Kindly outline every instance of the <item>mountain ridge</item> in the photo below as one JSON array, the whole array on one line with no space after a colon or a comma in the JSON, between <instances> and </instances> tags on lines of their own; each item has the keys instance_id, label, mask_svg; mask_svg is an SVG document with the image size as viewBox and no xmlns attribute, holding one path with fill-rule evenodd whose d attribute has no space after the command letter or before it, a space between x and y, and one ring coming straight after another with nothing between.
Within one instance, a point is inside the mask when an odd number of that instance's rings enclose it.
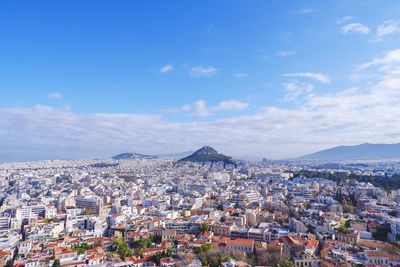
<instances>
[{"instance_id":1,"label":"mountain ridge","mask_svg":"<svg viewBox=\"0 0 400 267\"><path fill-rule=\"evenodd\" d=\"M322 150L309 154L296 158L300 160L365 160L396 159L400 159L400 143L388 144L382 144L362 143L364 144L345 146L347 145L343 145L334 147Z\"/></svg>"},{"instance_id":2,"label":"mountain ridge","mask_svg":"<svg viewBox=\"0 0 400 267\"><path fill-rule=\"evenodd\" d=\"M154 159L158 158L157 156L153 155L148 155L137 153L129 152L125 152L116 155L111 158L115 160L133 159Z\"/></svg>"},{"instance_id":3,"label":"mountain ridge","mask_svg":"<svg viewBox=\"0 0 400 267\"><path fill-rule=\"evenodd\" d=\"M159 159L174 158L179 158L186 157L192 154L194 152L192 151L184 151L186 152L171 153L161 154L149 155L151 154L146 154L131 152L124 152L116 155L111 158L115 160L131 159L135 159L139 158L146 159L154 159L161 158Z\"/></svg>"}]
</instances>

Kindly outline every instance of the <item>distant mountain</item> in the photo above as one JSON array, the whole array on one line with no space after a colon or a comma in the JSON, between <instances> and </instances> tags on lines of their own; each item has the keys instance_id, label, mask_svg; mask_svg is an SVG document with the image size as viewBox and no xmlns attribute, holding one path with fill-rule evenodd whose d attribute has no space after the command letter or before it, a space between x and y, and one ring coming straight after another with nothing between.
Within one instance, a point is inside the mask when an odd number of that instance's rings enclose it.
<instances>
[{"instance_id":1,"label":"distant mountain","mask_svg":"<svg viewBox=\"0 0 400 267\"><path fill-rule=\"evenodd\" d=\"M137 153L125 152L127 153L122 153L114 156L111 158L115 160L132 159L155 159L159 157L152 155L146 155Z\"/></svg>"},{"instance_id":2,"label":"distant mountain","mask_svg":"<svg viewBox=\"0 0 400 267\"><path fill-rule=\"evenodd\" d=\"M339 146L317 152L303 156L297 159L306 160L327 160L331 161L350 160L369 160L392 159L400 159L400 144L372 144L366 143L361 145L349 146Z\"/></svg>"},{"instance_id":3,"label":"distant mountain","mask_svg":"<svg viewBox=\"0 0 400 267\"><path fill-rule=\"evenodd\" d=\"M157 154L156 156L159 158L170 158L177 159L186 157L192 154L194 152L192 151L188 151L184 152L175 153L165 154Z\"/></svg>"},{"instance_id":4,"label":"distant mountain","mask_svg":"<svg viewBox=\"0 0 400 267\"><path fill-rule=\"evenodd\" d=\"M191 155L178 160L178 163L187 162L208 163L224 162L224 165L229 164L236 165L236 164L232 158L219 153L213 148L209 146L205 146L196 151Z\"/></svg>"}]
</instances>

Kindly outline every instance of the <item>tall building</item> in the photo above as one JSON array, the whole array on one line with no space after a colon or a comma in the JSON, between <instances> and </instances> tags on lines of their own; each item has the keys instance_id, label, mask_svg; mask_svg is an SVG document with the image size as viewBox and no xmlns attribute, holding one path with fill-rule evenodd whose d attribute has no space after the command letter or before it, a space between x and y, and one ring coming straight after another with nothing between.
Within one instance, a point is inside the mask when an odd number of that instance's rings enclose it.
<instances>
[{"instance_id":1,"label":"tall building","mask_svg":"<svg viewBox=\"0 0 400 267\"><path fill-rule=\"evenodd\" d=\"M21 221L24 219L29 219L41 217L41 218L45 218L45 212L46 206L44 205L34 205L30 206L25 206L16 210L16 215L15 217L19 220L17 221Z\"/></svg>"},{"instance_id":2,"label":"tall building","mask_svg":"<svg viewBox=\"0 0 400 267\"><path fill-rule=\"evenodd\" d=\"M102 199L95 196L82 196L80 197L76 197L75 200L75 205L77 208L81 208L85 209L85 211L94 213L99 214L101 209L102 209L103 203Z\"/></svg>"},{"instance_id":3,"label":"tall building","mask_svg":"<svg viewBox=\"0 0 400 267\"><path fill-rule=\"evenodd\" d=\"M10 223L11 219L10 216L6 215L4 216L0 216L0 230L6 230L10 228Z\"/></svg>"}]
</instances>

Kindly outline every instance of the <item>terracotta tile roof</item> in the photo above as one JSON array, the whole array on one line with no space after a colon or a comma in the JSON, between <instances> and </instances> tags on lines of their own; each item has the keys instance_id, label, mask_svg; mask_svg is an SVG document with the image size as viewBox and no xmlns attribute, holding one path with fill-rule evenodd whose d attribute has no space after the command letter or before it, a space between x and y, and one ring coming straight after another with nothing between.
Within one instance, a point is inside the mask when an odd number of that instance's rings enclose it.
<instances>
[{"instance_id":1,"label":"terracotta tile roof","mask_svg":"<svg viewBox=\"0 0 400 267\"><path fill-rule=\"evenodd\" d=\"M98 247L95 247L86 251L86 254L95 253L104 253L104 248L100 246L96 246Z\"/></svg>"},{"instance_id":2,"label":"terracotta tile roof","mask_svg":"<svg viewBox=\"0 0 400 267\"><path fill-rule=\"evenodd\" d=\"M103 259L105 256L105 254L100 253L97 253L87 256L87 259L90 260Z\"/></svg>"},{"instance_id":3,"label":"terracotta tile roof","mask_svg":"<svg viewBox=\"0 0 400 267\"><path fill-rule=\"evenodd\" d=\"M142 259L138 259L131 261L133 264L146 263L144 262L151 261L152 256L150 255L146 256L145 255Z\"/></svg>"},{"instance_id":4,"label":"terracotta tile roof","mask_svg":"<svg viewBox=\"0 0 400 267\"><path fill-rule=\"evenodd\" d=\"M78 262L69 263L61 264L62 267L75 266L77 266L79 264L84 264L84 261L76 261Z\"/></svg>"},{"instance_id":5,"label":"terracotta tile roof","mask_svg":"<svg viewBox=\"0 0 400 267\"><path fill-rule=\"evenodd\" d=\"M275 240L271 242L268 244L268 247L279 248L282 246L280 242L278 241L280 240Z\"/></svg>"},{"instance_id":6,"label":"terracotta tile roof","mask_svg":"<svg viewBox=\"0 0 400 267\"><path fill-rule=\"evenodd\" d=\"M138 237L139 235L139 233L137 232L129 231L125 233L125 237Z\"/></svg>"},{"instance_id":7,"label":"terracotta tile roof","mask_svg":"<svg viewBox=\"0 0 400 267\"><path fill-rule=\"evenodd\" d=\"M317 240L309 240L306 246L308 248L313 249L317 247L319 243L319 241Z\"/></svg>"},{"instance_id":8,"label":"terracotta tile roof","mask_svg":"<svg viewBox=\"0 0 400 267\"><path fill-rule=\"evenodd\" d=\"M380 226L380 224L374 221L372 221L368 223L368 227L370 228L374 228Z\"/></svg>"},{"instance_id":9,"label":"terracotta tile roof","mask_svg":"<svg viewBox=\"0 0 400 267\"><path fill-rule=\"evenodd\" d=\"M366 253L368 257L387 257L389 254L387 252L379 251L367 251Z\"/></svg>"},{"instance_id":10,"label":"terracotta tile roof","mask_svg":"<svg viewBox=\"0 0 400 267\"><path fill-rule=\"evenodd\" d=\"M395 246L391 244L386 242L374 240L361 239L358 243L359 244L368 247L376 249L376 248L385 249L393 249L394 247Z\"/></svg>"},{"instance_id":11,"label":"terracotta tile roof","mask_svg":"<svg viewBox=\"0 0 400 267\"><path fill-rule=\"evenodd\" d=\"M54 250L54 254L57 255L69 253L71 253L76 252L73 249L65 247L55 247Z\"/></svg>"},{"instance_id":12,"label":"terracotta tile roof","mask_svg":"<svg viewBox=\"0 0 400 267\"><path fill-rule=\"evenodd\" d=\"M8 257L12 255L12 253L13 252L9 251L0 250L0 257Z\"/></svg>"},{"instance_id":13,"label":"terracotta tile roof","mask_svg":"<svg viewBox=\"0 0 400 267\"><path fill-rule=\"evenodd\" d=\"M226 244L232 246L249 246L253 247L254 245L254 240L238 238L239 239L233 239L228 240Z\"/></svg>"}]
</instances>

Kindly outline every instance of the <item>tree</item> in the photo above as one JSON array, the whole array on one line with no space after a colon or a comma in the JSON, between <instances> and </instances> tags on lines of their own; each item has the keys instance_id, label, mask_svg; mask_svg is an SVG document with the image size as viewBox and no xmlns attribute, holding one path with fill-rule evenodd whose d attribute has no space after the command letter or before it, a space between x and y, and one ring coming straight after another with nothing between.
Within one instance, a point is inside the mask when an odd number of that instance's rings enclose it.
<instances>
[{"instance_id":1,"label":"tree","mask_svg":"<svg viewBox=\"0 0 400 267\"><path fill-rule=\"evenodd\" d=\"M210 226L207 222L203 222L200 228L200 231L203 233L210 230Z\"/></svg>"},{"instance_id":2,"label":"tree","mask_svg":"<svg viewBox=\"0 0 400 267\"><path fill-rule=\"evenodd\" d=\"M331 173L332 172L320 171L302 170L294 173L294 177L300 177L300 176L308 178L317 178L328 179L334 181L339 185L347 180L355 180L361 182L369 182L376 186L389 190L400 189L400 174L395 174L389 177L386 173L384 176L374 175L360 175L353 173L348 174L348 173L337 172ZM355 207L356 201L355 196L350 196L350 200Z\"/></svg>"},{"instance_id":3,"label":"tree","mask_svg":"<svg viewBox=\"0 0 400 267\"><path fill-rule=\"evenodd\" d=\"M92 247L85 243L81 243L83 244L78 245L72 248L77 252L78 255L83 254L88 250L92 248Z\"/></svg>"},{"instance_id":4,"label":"tree","mask_svg":"<svg viewBox=\"0 0 400 267\"><path fill-rule=\"evenodd\" d=\"M387 225L382 225L377 227L375 232L373 234L373 238L377 240L384 241L386 242L388 239L388 234L390 231L390 227Z\"/></svg>"},{"instance_id":5,"label":"tree","mask_svg":"<svg viewBox=\"0 0 400 267\"><path fill-rule=\"evenodd\" d=\"M348 230L347 229L345 225L340 225L340 227L336 230L340 233L344 233Z\"/></svg>"},{"instance_id":6,"label":"tree","mask_svg":"<svg viewBox=\"0 0 400 267\"><path fill-rule=\"evenodd\" d=\"M157 240L155 237L154 239L150 238L142 238L140 239L132 242L132 246L136 248L147 248L151 247L153 242L151 241L157 241Z\"/></svg>"},{"instance_id":7,"label":"tree","mask_svg":"<svg viewBox=\"0 0 400 267\"><path fill-rule=\"evenodd\" d=\"M245 255L242 253L229 253L226 251L215 249L210 243L208 247L207 244L204 245L195 252L197 252L197 256L201 262L203 266L217 267L221 266L221 263L224 262L230 261L232 259L239 261L243 260L249 263L250 259Z\"/></svg>"},{"instance_id":8,"label":"tree","mask_svg":"<svg viewBox=\"0 0 400 267\"><path fill-rule=\"evenodd\" d=\"M343 212L346 213L350 213L354 214L355 212L355 207L347 204L346 204L344 205L343 206Z\"/></svg>"},{"instance_id":9,"label":"tree","mask_svg":"<svg viewBox=\"0 0 400 267\"><path fill-rule=\"evenodd\" d=\"M134 255L138 257L142 256L143 250L142 248L138 248L134 250Z\"/></svg>"},{"instance_id":10,"label":"tree","mask_svg":"<svg viewBox=\"0 0 400 267\"><path fill-rule=\"evenodd\" d=\"M52 217L54 218L45 218L45 223L59 222L57 221L59 221L57 217Z\"/></svg>"},{"instance_id":11,"label":"tree","mask_svg":"<svg viewBox=\"0 0 400 267\"><path fill-rule=\"evenodd\" d=\"M125 260L125 258L132 255L132 252L128 245L123 238L119 238L114 241L115 250L118 254L122 260Z\"/></svg>"},{"instance_id":12,"label":"tree","mask_svg":"<svg viewBox=\"0 0 400 267\"><path fill-rule=\"evenodd\" d=\"M353 206L357 206L357 202L355 194L354 193L349 195L350 201Z\"/></svg>"},{"instance_id":13,"label":"tree","mask_svg":"<svg viewBox=\"0 0 400 267\"><path fill-rule=\"evenodd\" d=\"M162 237L159 235L154 235L150 237L149 240L153 243L160 244L162 240Z\"/></svg>"},{"instance_id":14,"label":"tree","mask_svg":"<svg viewBox=\"0 0 400 267\"><path fill-rule=\"evenodd\" d=\"M61 267L60 260L59 259L55 259L53 262L52 267Z\"/></svg>"},{"instance_id":15,"label":"tree","mask_svg":"<svg viewBox=\"0 0 400 267\"><path fill-rule=\"evenodd\" d=\"M340 189L339 188L336 192L336 196L335 199L341 204L343 204L343 197L342 193Z\"/></svg>"},{"instance_id":16,"label":"tree","mask_svg":"<svg viewBox=\"0 0 400 267\"><path fill-rule=\"evenodd\" d=\"M84 214L85 215L93 215L97 214L96 211L95 211L91 209L85 209Z\"/></svg>"},{"instance_id":17,"label":"tree","mask_svg":"<svg viewBox=\"0 0 400 267\"><path fill-rule=\"evenodd\" d=\"M204 244L199 247L201 248L198 248L197 252L200 253L205 253L212 249L214 249L214 244L210 243L206 244Z\"/></svg>"},{"instance_id":18,"label":"tree","mask_svg":"<svg viewBox=\"0 0 400 267\"><path fill-rule=\"evenodd\" d=\"M167 250L160 252L156 253L152 258L152 261L156 263L158 265L160 264L160 260L163 258L171 257L172 253L173 253L173 249L172 248L168 248Z\"/></svg>"},{"instance_id":19,"label":"tree","mask_svg":"<svg viewBox=\"0 0 400 267\"><path fill-rule=\"evenodd\" d=\"M276 267L291 267L293 266L293 262L290 262L292 261L285 259L287 260L281 260L273 265Z\"/></svg>"}]
</instances>

